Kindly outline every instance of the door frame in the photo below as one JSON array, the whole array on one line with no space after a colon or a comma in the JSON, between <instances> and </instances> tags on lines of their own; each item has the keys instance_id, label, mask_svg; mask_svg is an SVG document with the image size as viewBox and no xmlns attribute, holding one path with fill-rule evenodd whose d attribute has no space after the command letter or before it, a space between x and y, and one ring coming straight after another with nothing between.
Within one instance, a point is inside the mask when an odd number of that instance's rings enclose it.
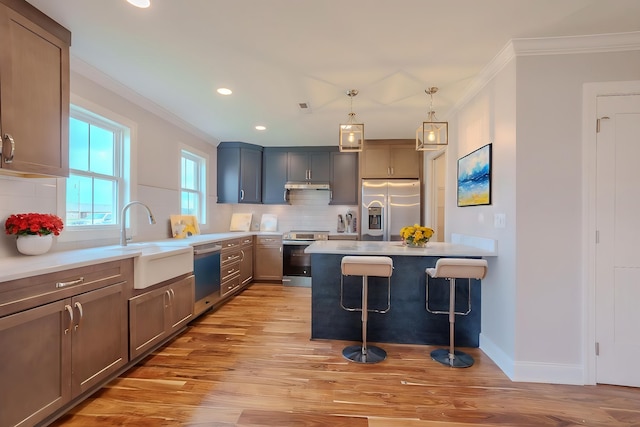
<instances>
[{"instance_id":1,"label":"door frame","mask_svg":"<svg viewBox=\"0 0 640 427\"><path fill-rule=\"evenodd\" d=\"M423 224L431 224L431 226L435 227L434 220L436 216L434 213L437 195L437 180L435 176L435 171L433 166L436 158L443 156L444 160L445 174L445 178L447 175L447 147L441 149L432 151L424 151L424 170L428 171L424 175L425 180L424 187L424 195L423 199L429 207L423 210L424 213ZM446 213L445 211L445 229L443 239L443 241L446 241L447 230ZM445 207L446 205L446 188L445 190Z\"/></svg>"},{"instance_id":2,"label":"door frame","mask_svg":"<svg viewBox=\"0 0 640 427\"><path fill-rule=\"evenodd\" d=\"M583 317L583 354L584 384L596 384L597 370L595 349L596 337L596 273L595 269L596 257L596 164L597 157L596 142L597 96L636 95L640 94L640 80L634 81L605 82L585 83L583 87L582 136L582 166L583 184L582 193L583 205L582 238L585 243L582 247Z\"/></svg>"}]
</instances>

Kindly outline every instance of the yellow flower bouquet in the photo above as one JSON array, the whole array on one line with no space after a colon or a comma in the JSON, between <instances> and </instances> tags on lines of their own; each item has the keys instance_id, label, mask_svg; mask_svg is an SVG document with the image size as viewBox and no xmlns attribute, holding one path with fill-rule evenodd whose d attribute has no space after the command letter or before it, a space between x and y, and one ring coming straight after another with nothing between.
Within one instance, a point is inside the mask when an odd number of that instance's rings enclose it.
<instances>
[{"instance_id":1,"label":"yellow flower bouquet","mask_svg":"<svg viewBox=\"0 0 640 427\"><path fill-rule=\"evenodd\" d=\"M422 226L418 224L414 224L413 226L409 226L403 227L400 231L400 236L404 241L407 246L414 247L424 247L429 240L433 235L434 231L430 228Z\"/></svg>"}]
</instances>

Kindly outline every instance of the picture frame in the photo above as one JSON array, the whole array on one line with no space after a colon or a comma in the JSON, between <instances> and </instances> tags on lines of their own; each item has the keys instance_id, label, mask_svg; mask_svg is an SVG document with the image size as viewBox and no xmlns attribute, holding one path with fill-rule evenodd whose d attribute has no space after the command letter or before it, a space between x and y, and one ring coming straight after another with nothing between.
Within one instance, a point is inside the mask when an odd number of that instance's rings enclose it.
<instances>
[{"instance_id":1,"label":"picture frame","mask_svg":"<svg viewBox=\"0 0 640 427\"><path fill-rule=\"evenodd\" d=\"M172 232L172 237L180 239L189 237L189 236L201 234L200 233L198 222L196 216L192 215L170 215L170 220Z\"/></svg>"},{"instance_id":2,"label":"picture frame","mask_svg":"<svg viewBox=\"0 0 640 427\"><path fill-rule=\"evenodd\" d=\"M462 157L458 160L457 169L457 206L461 207L487 205L491 205L492 155L492 144L489 143Z\"/></svg>"}]
</instances>

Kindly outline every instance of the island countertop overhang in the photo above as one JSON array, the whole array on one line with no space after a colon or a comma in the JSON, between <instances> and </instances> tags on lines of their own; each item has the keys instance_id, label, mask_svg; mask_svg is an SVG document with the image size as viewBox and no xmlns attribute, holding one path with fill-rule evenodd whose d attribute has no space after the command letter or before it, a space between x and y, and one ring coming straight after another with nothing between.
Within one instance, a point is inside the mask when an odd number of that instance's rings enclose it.
<instances>
[{"instance_id":1,"label":"island countertop overhang","mask_svg":"<svg viewBox=\"0 0 640 427\"><path fill-rule=\"evenodd\" d=\"M401 241L362 241L328 240L326 241L316 241L310 245L305 249L305 253L312 254L364 255L381 256L418 256L422 257L426 256L439 257L496 257L498 252L469 245L456 243L438 242L428 242L426 248L416 248L404 246Z\"/></svg>"}]
</instances>

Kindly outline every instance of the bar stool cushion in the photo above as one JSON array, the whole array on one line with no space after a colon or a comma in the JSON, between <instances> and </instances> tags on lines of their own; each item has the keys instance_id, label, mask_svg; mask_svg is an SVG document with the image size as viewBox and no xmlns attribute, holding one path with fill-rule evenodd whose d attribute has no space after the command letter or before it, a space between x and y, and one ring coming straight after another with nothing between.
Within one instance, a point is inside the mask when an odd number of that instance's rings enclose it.
<instances>
[{"instance_id":1,"label":"bar stool cushion","mask_svg":"<svg viewBox=\"0 0 640 427\"><path fill-rule=\"evenodd\" d=\"M483 279L486 275L488 267L486 260L482 259L450 258L440 258L436 263L435 268L427 268L426 271L429 276L435 278L464 278Z\"/></svg>"},{"instance_id":2,"label":"bar stool cushion","mask_svg":"<svg viewBox=\"0 0 640 427\"><path fill-rule=\"evenodd\" d=\"M342 275L365 276L388 277L392 276L393 266L393 262L390 257L376 256L343 256L341 264Z\"/></svg>"}]
</instances>

